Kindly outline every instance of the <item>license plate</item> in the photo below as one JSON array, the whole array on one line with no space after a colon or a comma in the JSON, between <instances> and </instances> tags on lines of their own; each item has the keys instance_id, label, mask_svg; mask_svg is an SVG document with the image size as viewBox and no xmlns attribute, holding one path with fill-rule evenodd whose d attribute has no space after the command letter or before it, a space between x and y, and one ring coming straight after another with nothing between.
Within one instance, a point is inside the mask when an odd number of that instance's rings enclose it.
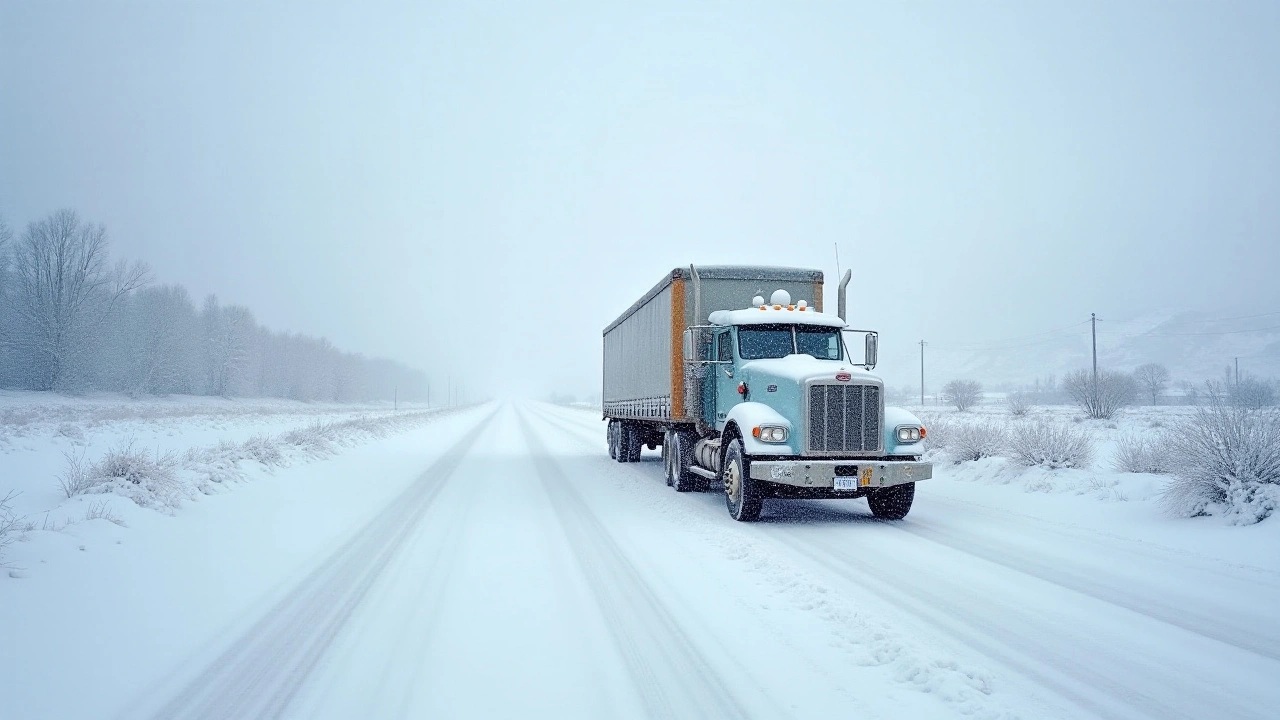
<instances>
[{"instance_id":1,"label":"license plate","mask_svg":"<svg viewBox=\"0 0 1280 720\"><path fill-rule=\"evenodd\" d=\"M857 489L857 478L853 477L834 477L834 490L853 490Z\"/></svg>"}]
</instances>

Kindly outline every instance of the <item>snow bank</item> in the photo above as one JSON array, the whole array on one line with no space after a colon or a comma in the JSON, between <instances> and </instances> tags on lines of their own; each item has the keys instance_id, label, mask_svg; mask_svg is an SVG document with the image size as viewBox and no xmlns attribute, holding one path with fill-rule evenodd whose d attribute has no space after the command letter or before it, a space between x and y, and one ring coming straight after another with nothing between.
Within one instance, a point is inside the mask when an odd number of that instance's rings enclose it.
<instances>
[{"instance_id":1,"label":"snow bank","mask_svg":"<svg viewBox=\"0 0 1280 720\"><path fill-rule=\"evenodd\" d=\"M181 455L145 450L130 439L90 462L81 455L68 455L67 467L58 480L67 497L91 493L110 493L130 499L138 505L169 513L179 509L184 501L216 492L232 483L245 480L246 474L240 463L254 463L269 468L328 457L346 447L417 426L436 416L439 411L424 411L378 417L362 417L340 422L319 422L275 435L259 434L241 442L221 441L214 445L189 449Z\"/></svg>"},{"instance_id":2,"label":"snow bank","mask_svg":"<svg viewBox=\"0 0 1280 720\"><path fill-rule=\"evenodd\" d=\"M1147 407L1131 409L1115 419L1099 420L1084 418L1076 409L1062 406L1032 408L1022 418L998 407L963 413L935 408L919 411L928 432L925 456L938 463L959 463L953 478L996 484L1019 484L1029 492L1085 495L1108 501L1153 500L1175 516L1218 516L1230 524L1254 524L1270 516L1280 507L1280 410L1273 408L1236 408L1221 402L1202 407Z\"/></svg>"}]
</instances>

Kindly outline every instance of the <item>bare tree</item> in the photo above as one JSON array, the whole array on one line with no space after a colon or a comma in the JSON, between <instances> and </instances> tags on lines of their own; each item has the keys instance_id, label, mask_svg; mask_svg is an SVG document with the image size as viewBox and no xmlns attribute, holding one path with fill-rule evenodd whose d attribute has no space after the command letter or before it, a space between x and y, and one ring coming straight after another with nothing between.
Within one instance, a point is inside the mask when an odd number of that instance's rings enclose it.
<instances>
[{"instance_id":1,"label":"bare tree","mask_svg":"<svg viewBox=\"0 0 1280 720\"><path fill-rule=\"evenodd\" d=\"M106 269L108 245L104 226L84 224L72 210L60 210L43 220L29 224L15 252L16 309L21 326L21 340L31 365L30 385L36 390L49 390L59 386L76 355L85 351L84 332L101 320L117 298L147 283L149 270L140 263L130 267L121 262L113 271Z\"/></svg>"},{"instance_id":2,"label":"bare tree","mask_svg":"<svg viewBox=\"0 0 1280 720\"><path fill-rule=\"evenodd\" d=\"M125 387L133 394L163 394L194 391L197 364L194 356L197 345L195 339L198 334L196 314L185 288L174 284L141 290L131 300L128 327L128 355L130 370Z\"/></svg>"},{"instance_id":3,"label":"bare tree","mask_svg":"<svg viewBox=\"0 0 1280 720\"><path fill-rule=\"evenodd\" d=\"M1121 372L1104 370L1098 372L1096 384L1090 370L1079 370L1068 374L1063 380L1062 385L1065 391L1092 419L1111 419L1118 411L1132 402L1137 392L1137 384L1130 375Z\"/></svg>"},{"instance_id":4,"label":"bare tree","mask_svg":"<svg viewBox=\"0 0 1280 720\"><path fill-rule=\"evenodd\" d=\"M1170 375L1166 367L1157 363L1147 363L1136 368L1133 374L1134 378L1147 395L1151 397L1153 405L1159 404L1159 400L1169 383Z\"/></svg>"},{"instance_id":5,"label":"bare tree","mask_svg":"<svg viewBox=\"0 0 1280 720\"><path fill-rule=\"evenodd\" d=\"M1182 381L1181 386L1186 402L1192 405L1198 405L1200 393L1194 382L1188 381Z\"/></svg>"},{"instance_id":6,"label":"bare tree","mask_svg":"<svg viewBox=\"0 0 1280 720\"><path fill-rule=\"evenodd\" d=\"M947 403L955 405L958 411L964 412L978 402L982 395L982 384L973 380L953 380L944 385L942 392Z\"/></svg>"},{"instance_id":7,"label":"bare tree","mask_svg":"<svg viewBox=\"0 0 1280 720\"><path fill-rule=\"evenodd\" d=\"M3 215L0 215L0 383L5 382L6 358L7 349L11 342L10 326L12 321L10 312L12 304L9 294L10 289L8 280L9 266L9 260L8 247L12 240L12 232Z\"/></svg>"},{"instance_id":8,"label":"bare tree","mask_svg":"<svg viewBox=\"0 0 1280 720\"><path fill-rule=\"evenodd\" d=\"M216 296L211 295L206 299L202 314L204 337L205 364L208 375L208 390L210 394L224 396L239 394L247 381L247 374L253 338L258 328L252 314L247 308L240 306L220 307ZM259 387L259 394L264 394L263 389Z\"/></svg>"},{"instance_id":9,"label":"bare tree","mask_svg":"<svg viewBox=\"0 0 1280 720\"><path fill-rule=\"evenodd\" d=\"M1231 404L1237 407L1252 408L1260 408L1275 405L1276 393L1272 383L1251 376L1247 376L1229 386L1226 394L1230 397Z\"/></svg>"},{"instance_id":10,"label":"bare tree","mask_svg":"<svg viewBox=\"0 0 1280 720\"><path fill-rule=\"evenodd\" d=\"M1029 414L1031 409L1031 399L1026 392L1019 390L1008 394L1006 398L1006 403L1009 410L1010 414L1016 417L1023 417Z\"/></svg>"}]
</instances>

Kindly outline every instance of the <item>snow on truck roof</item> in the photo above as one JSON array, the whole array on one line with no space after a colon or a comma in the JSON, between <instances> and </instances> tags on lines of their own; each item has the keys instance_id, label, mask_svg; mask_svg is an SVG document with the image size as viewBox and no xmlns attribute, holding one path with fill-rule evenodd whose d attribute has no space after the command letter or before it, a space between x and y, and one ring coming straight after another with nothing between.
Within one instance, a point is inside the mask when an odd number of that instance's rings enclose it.
<instances>
[{"instance_id":1,"label":"snow on truck roof","mask_svg":"<svg viewBox=\"0 0 1280 720\"><path fill-rule=\"evenodd\" d=\"M767 304L762 296L756 296L752 302L753 307L749 309L715 311L710 314L709 320L712 324L723 325L800 324L842 328L847 324L841 318L814 311L804 299L793 303L789 293L781 289L774 292Z\"/></svg>"},{"instance_id":2,"label":"snow on truck roof","mask_svg":"<svg viewBox=\"0 0 1280 720\"><path fill-rule=\"evenodd\" d=\"M837 316L816 312L809 308L802 310L794 305L784 306L765 305L760 307L738 310L724 310L711 313L709 320L711 324L725 326L736 325L783 324L795 324L812 325L842 328L846 326L846 322Z\"/></svg>"}]
</instances>

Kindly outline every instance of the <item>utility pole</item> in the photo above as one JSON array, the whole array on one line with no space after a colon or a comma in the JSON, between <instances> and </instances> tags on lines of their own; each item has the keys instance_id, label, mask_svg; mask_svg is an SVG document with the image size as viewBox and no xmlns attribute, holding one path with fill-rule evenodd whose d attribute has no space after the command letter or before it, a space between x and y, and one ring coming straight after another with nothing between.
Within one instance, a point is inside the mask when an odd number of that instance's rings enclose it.
<instances>
[{"instance_id":1,"label":"utility pole","mask_svg":"<svg viewBox=\"0 0 1280 720\"><path fill-rule=\"evenodd\" d=\"M1239 384L1239 357L1234 357L1235 365L1235 384L1238 388Z\"/></svg>"},{"instance_id":2,"label":"utility pole","mask_svg":"<svg viewBox=\"0 0 1280 720\"><path fill-rule=\"evenodd\" d=\"M919 343L921 347L921 407L924 407L925 403L925 380L924 357L924 349L927 343L922 339Z\"/></svg>"},{"instance_id":3,"label":"utility pole","mask_svg":"<svg viewBox=\"0 0 1280 720\"><path fill-rule=\"evenodd\" d=\"M1093 375L1093 391L1096 399L1098 392L1098 376L1097 363L1096 340L1096 321L1097 323L1096 313L1091 313L1092 339Z\"/></svg>"},{"instance_id":4,"label":"utility pole","mask_svg":"<svg viewBox=\"0 0 1280 720\"><path fill-rule=\"evenodd\" d=\"M398 411L398 385L395 385L393 391L393 411Z\"/></svg>"}]
</instances>

